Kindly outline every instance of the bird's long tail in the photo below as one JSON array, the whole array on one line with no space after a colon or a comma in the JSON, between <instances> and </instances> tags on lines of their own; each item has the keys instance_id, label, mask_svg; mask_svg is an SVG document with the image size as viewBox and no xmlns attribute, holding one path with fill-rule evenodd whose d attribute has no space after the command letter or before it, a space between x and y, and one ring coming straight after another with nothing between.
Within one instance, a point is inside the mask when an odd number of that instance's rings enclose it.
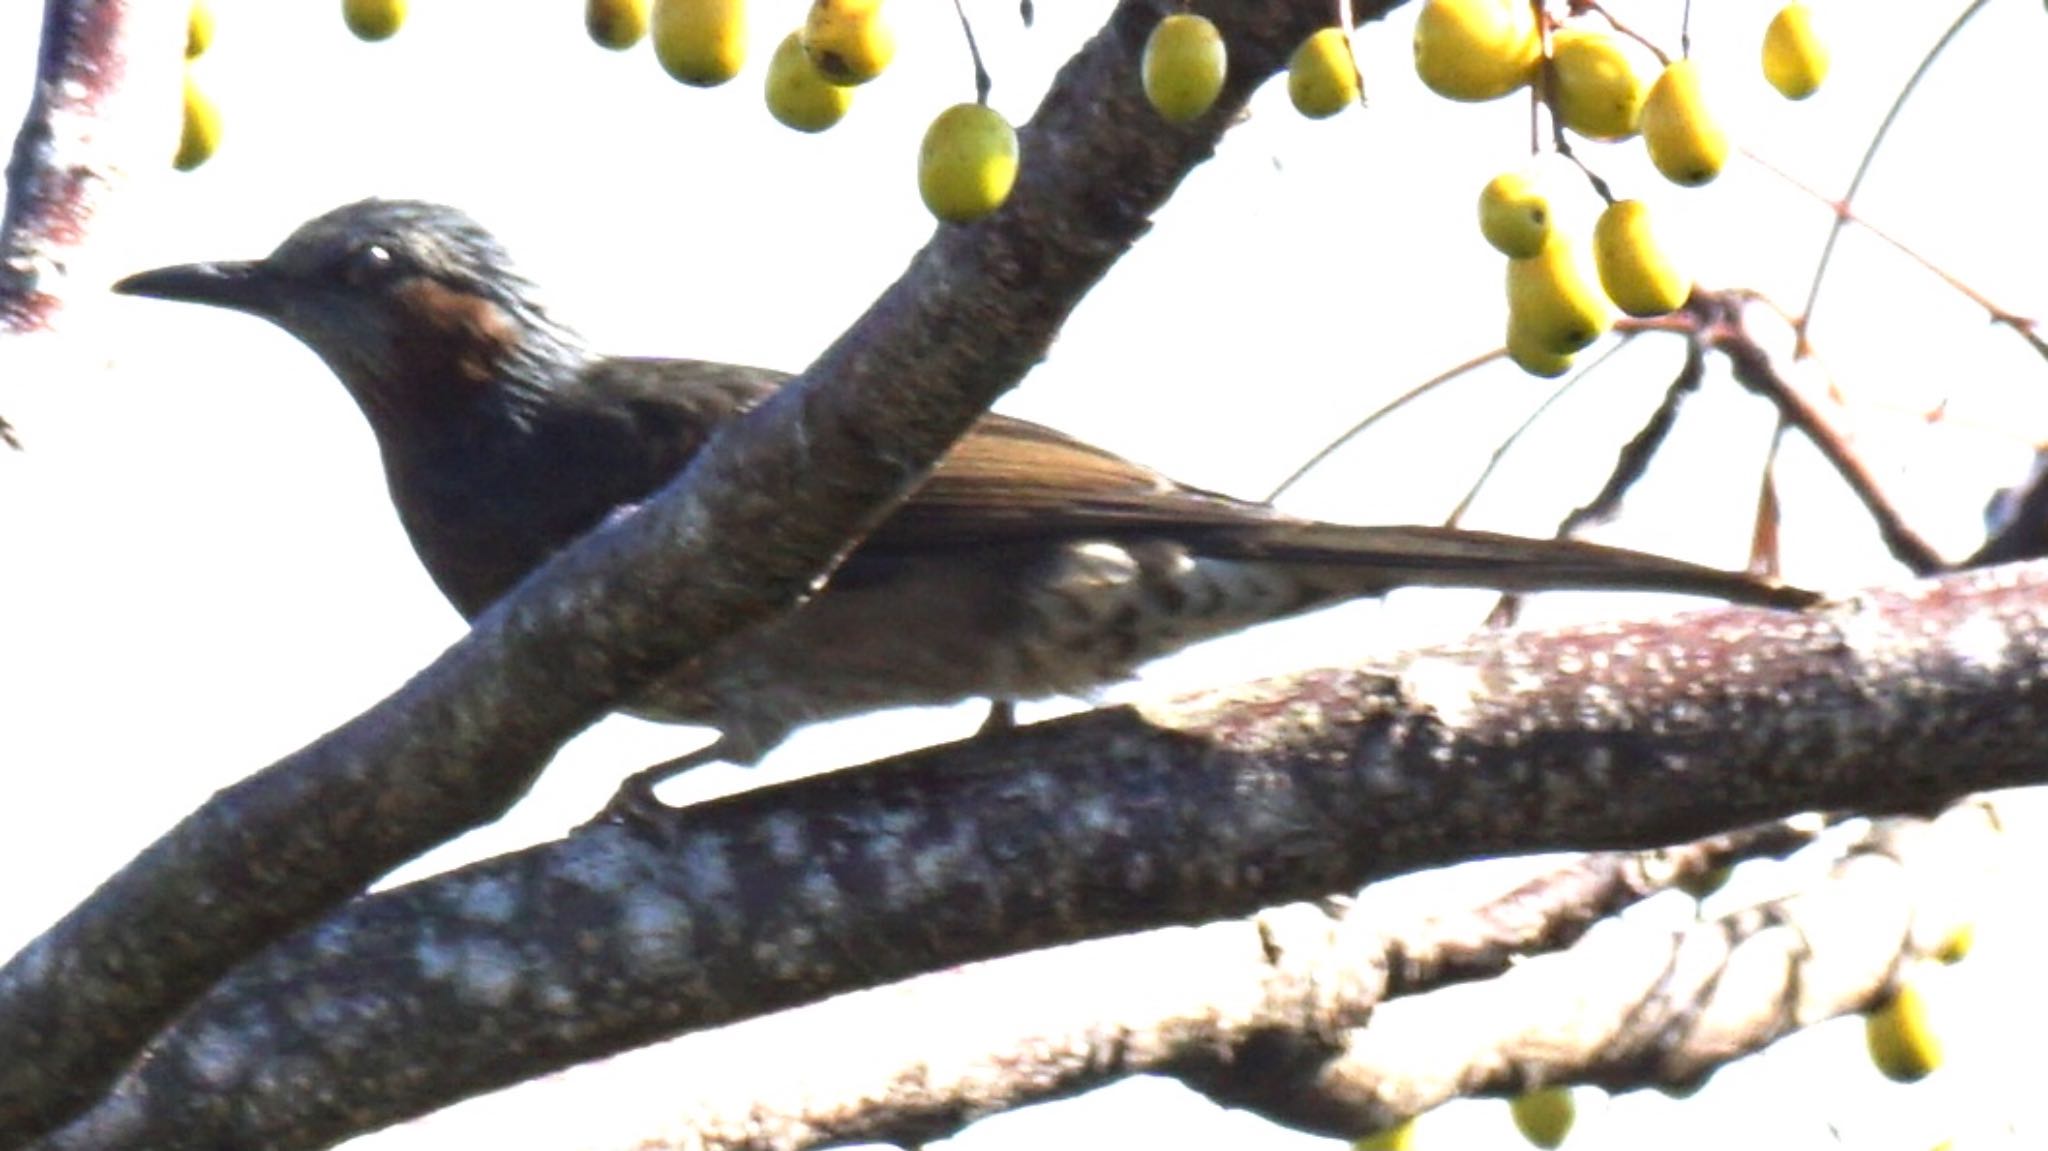
<instances>
[{"instance_id":1,"label":"bird's long tail","mask_svg":"<svg viewBox=\"0 0 2048 1151\"><path fill-rule=\"evenodd\" d=\"M1283 521L1235 536L1229 558L1266 559L1301 566L1300 577L1334 597L1354 596L1408 586L1471 587L1504 591L1571 590L1649 591L1714 597L1738 603L1786 608L1807 607L1823 598L1816 593L1741 572L1723 570L1651 554L1568 539L1543 539L1429 526L1365 526ZM1197 545L1204 553L1224 559L1208 546Z\"/></svg>"}]
</instances>

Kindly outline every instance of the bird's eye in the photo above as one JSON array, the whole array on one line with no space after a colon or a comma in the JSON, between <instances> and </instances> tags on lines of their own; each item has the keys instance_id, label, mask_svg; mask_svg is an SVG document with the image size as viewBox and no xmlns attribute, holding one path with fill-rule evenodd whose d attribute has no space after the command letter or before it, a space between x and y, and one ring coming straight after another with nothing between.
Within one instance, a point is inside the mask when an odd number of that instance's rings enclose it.
<instances>
[{"instance_id":1,"label":"bird's eye","mask_svg":"<svg viewBox=\"0 0 2048 1151\"><path fill-rule=\"evenodd\" d=\"M389 277L396 267L397 261L392 251L383 245L373 243L359 246L351 250L343 270L345 276L352 284L363 286L380 282Z\"/></svg>"}]
</instances>

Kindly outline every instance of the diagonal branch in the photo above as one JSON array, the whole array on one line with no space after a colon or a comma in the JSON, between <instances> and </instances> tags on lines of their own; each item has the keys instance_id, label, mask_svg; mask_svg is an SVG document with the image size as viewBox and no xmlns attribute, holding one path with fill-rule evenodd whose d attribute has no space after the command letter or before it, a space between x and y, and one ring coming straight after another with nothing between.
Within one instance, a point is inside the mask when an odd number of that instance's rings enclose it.
<instances>
[{"instance_id":1,"label":"diagonal branch","mask_svg":"<svg viewBox=\"0 0 2048 1151\"><path fill-rule=\"evenodd\" d=\"M362 899L249 961L185 1014L99 1108L44 1142L47 1148L313 1147L568 1065L691 1031L952 965L1038 946L1241 914L1433 865L1510 852L1655 846L1804 810L1925 811L1964 793L2043 780L2047 567L2025 566L1952 576L1799 616L1732 608L1655 621L1488 637L1411 656L1391 670L1328 670L1142 708L1100 711L690 808L657 826L588 826L567 839Z\"/></svg>"}]
</instances>

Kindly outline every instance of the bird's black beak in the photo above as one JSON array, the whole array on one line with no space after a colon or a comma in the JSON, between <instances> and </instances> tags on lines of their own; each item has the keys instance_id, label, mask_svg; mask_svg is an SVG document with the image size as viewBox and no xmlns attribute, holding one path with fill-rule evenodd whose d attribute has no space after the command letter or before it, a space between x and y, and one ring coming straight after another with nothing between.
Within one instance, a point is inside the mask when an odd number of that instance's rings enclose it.
<instances>
[{"instance_id":1,"label":"bird's black beak","mask_svg":"<svg viewBox=\"0 0 2048 1151\"><path fill-rule=\"evenodd\" d=\"M115 293L216 306L259 315L270 314L274 295L274 286L263 265L255 260L177 265L137 273L115 283L111 288Z\"/></svg>"}]
</instances>

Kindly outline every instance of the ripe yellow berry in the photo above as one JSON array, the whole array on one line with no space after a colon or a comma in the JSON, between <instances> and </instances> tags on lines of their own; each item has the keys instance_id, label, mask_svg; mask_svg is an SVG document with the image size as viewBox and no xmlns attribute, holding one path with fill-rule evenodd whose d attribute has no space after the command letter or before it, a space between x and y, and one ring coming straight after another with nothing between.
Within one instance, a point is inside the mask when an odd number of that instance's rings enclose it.
<instances>
[{"instance_id":1,"label":"ripe yellow berry","mask_svg":"<svg viewBox=\"0 0 2048 1151\"><path fill-rule=\"evenodd\" d=\"M188 35L185 50L186 60L194 59L204 54L210 46L214 33L214 16L205 0L194 0L188 12Z\"/></svg>"},{"instance_id":2,"label":"ripe yellow berry","mask_svg":"<svg viewBox=\"0 0 2048 1151\"><path fill-rule=\"evenodd\" d=\"M1413 43L1416 70L1423 83L1438 94L1458 101L1484 101L1504 96L1533 81L1539 66L1542 46L1530 0L1427 0L1418 16Z\"/></svg>"},{"instance_id":3,"label":"ripe yellow berry","mask_svg":"<svg viewBox=\"0 0 2048 1151\"><path fill-rule=\"evenodd\" d=\"M1530 258L1542 252L1551 228L1551 212L1547 199L1534 179L1523 173L1509 172L1498 175L1482 189L1478 205L1480 228L1483 236L1494 248L1510 258Z\"/></svg>"},{"instance_id":4,"label":"ripe yellow berry","mask_svg":"<svg viewBox=\"0 0 2048 1151\"><path fill-rule=\"evenodd\" d=\"M346 25L355 36L366 42L382 41L391 37L401 28L406 15L406 0L343 0L343 14Z\"/></svg>"},{"instance_id":5,"label":"ripe yellow berry","mask_svg":"<svg viewBox=\"0 0 2048 1151\"><path fill-rule=\"evenodd\" d=\"M1345 31L1335 26L1318 30L1299 45L1290 58L1288 69L1288 91L1292 102L1300 113L1314 120L1332 117L1357 101L1360 91L1357 69Z\"/></svg>"},{"instance_id":6,"label":"ripe yellow berry","mask_svg":"<svg viewBox=\"0 0 2048 1151\"><path fill-rule=\"evenodd\" d=\"M1558 352L1549 347L1545 334L1535 331L1528 322L1520 322L1511 314L1507 334L1506 349L1510 360L1528 374L1547 379L1560 377L1570 370L1574 362L1574 354Z\"/></svg>"},{"instance_id":7,"label":"ripe yellow berry","mask_svg":"<svg viewBox=\"0 0 2048 1151\"><path fill-rule=\"evenodd\" d=\"M1516 1126L1530 1143L1547 1151L1552 1151L1563 1143L1575 1120L1575 1105L1569 1087L1554 1086L1523 1093L1510 1102L1511 1112Z\"/></svg>"},{"instance_id":8,"label":"ripe yellow berry","mask_svg":"<svg viewBox=\"0 0 2048 1151\"><path fill-rule=\"evenodd\" d=\"M1813 28L1811 12L1807 4L1794 1L1780 10L1767 27L1762 48L1762 68L1769 83L1788 99L1803 100L1817 91L1826 78L1830 62L1828 50Z\"/></svg>"},{"instance_id":9,"label":"ripe yellow berry","mask_svg":"<svg viewBox=\"0 0 2048 1151\"><path fill-rule=\"evenodd\" d=\"M1414 1145L1416 1120L1412 1116L1398 1124L1354 1141L1351 1151L1411 1151Z\"/></svg>"},{"instance_id":10,"label":"ripe yellow berry","mask_svg":"<svg viewBox=\"0 0 2048 1151\"><path fill-rule=\"evenodd\" d=\"M1730 146L1726 133L1714 119L1703 101L1697 70L1690 59L1681 59L1669 65L1650 89L1642 109L1641 128L1649 156L1661 174L1673 182L1685 186L1701 186L1717 177L1726 161Z\"/></svg>"},{"instance_id":11,"label":"ripe yellow berry","mask_svg":"<svg viewBox=\"0 0 2048 1151\"><path fill-rule=\"evenodd\" d=\"M957 104L942 112L927 130L920 147L918 170L920 193L929 210L942 221L964 224L988 215L1001 206L1014 184L1019 164L1017 135L1000 114L981 104Z\"/></svg>"},{"instance_id":12,"label":"ripe yellow berry","mask_svg":"<svg viewBox=\"0 0 2048 1151\"><path fill-rule=\"evenodd\" d=\"M1874 1065L1887 1077L1899 1082L1913 1083L1938 1069L1944 1059L1941 1044L1928 1017L1928 1008L1922 994L1913 982L1905 982L1900 985L1890 1001L1865 1015L1867 1049Z\"/></svg>"},{"instance_id":13,"label":"ripe yellow berry","mask_svg":"<svg viewBox=\"0 0 2048 1151\"><path fill-rule=\"evenodd\" d=\"M834 84L860 85L880 75L892 60L896 45L893 29L880 15L881 0L814 0L802 30L802 44L815 70Z\"/></svg>"},{"instance_id":14,"label":"ripe yellow berry","mask_svg":"<svg viewBox=\"0 0 2048 1151\"><path fill-rule=\"evenodd\" d=\"M655 0L651 12L651 30L656 57L670 75L681 82L702 87L717 86L735 77L743 66L747 39L744 0Z\"/></svg>"},{"instance_id":15,"label":"ripe yellow berry","mask_svg":"<svg viewBox=\"0 0 2048 1151\"><path fill-rule=\"evenodd\" d=\"M1221 91L1227 72L1227 50L1220 32L1208 18L1188 13L1174 13L1159 21L1147 39L1141 63L1141 81L1147 99L1163 118L1174 123L1189 123L1211 109Z\"/></svg>"},{"instance_id":16,"label":"ripe yellow berry","mask_svg":"<svg viewBox=\"0 0 2048 1151\"><path fill-rule=\"evenodd\" d=\"M1653 236L1647 205L1634 199L1612 202L1601 214L1594 229L1594 258L1599 280L1608 297L1623 311L1634 317L1664 316L1682 306L1692 289L1691 280L1679 272Z\"/></svg>"},{"instance_id":17,"label":"ripe yellow berry","mask_svg":"<svg viewBox=\"0 0 2048 1151\"><path fill-rule=\"evenodd\" d=\"M587 0L585 16L586 30L593 42L607 49L618 51L632 47L646 34L649 20L648 0Z\"/></svg>"},{"instance_id":18,"label":"ripe yellow berry","mask_svg":"<svg viewBox=\"0 0 2048 1151\"><path fill-rule=\"evenodd\" d=\"M1552 39L1552 66L1555 85L1553 109L1564 126L1592 140L1618 140L1634 135L1638 130L1646 88L1614 34L1567 27L1556 32Z\"/></svg>"},{"instance_id":19,"label":"ripe yellow berry","mask_svg":"<svg viewBox=\"0 0 2048 1151\"><path fill-rule=\"evenodd\" d=\"M1530 349L1542 348L1556 354L1571 354L1589 345L1611 326L1612 316L1607 300L1587 279L1579 263L1574 245L1558 230L1553 227L1542 251L1534 257L1510 260L1506 279L1511 334L1519 325Z\"/></svg>"},{"instance_id":20,"label":"ripe yellow berry","mask_svg":"<svg viewBox=\"0 0 2048 1151\"><path fill-rule=\"evenodd\" d=\"M190 171L207 161L217 150L221 134L221 121L218 108L197 85L188 71L184 81L183 124L179 147L173 160L174 167L181 171Z\"/></svg>"},{"instance_id":21,"label":"ripe yellow berry","mask_svg":"<svg viewBox=\"0 0 2048 1151\"><path fill-rule=\"evenodd\" d=\"M770 61L765 84L765 98L768 109L779 122L796 130L809 133L821 132L839 122L850 108L854 89L831 83L817 72L803 48L800 33L793 31L781 42Z\"/></svg>"}]
</instances>

